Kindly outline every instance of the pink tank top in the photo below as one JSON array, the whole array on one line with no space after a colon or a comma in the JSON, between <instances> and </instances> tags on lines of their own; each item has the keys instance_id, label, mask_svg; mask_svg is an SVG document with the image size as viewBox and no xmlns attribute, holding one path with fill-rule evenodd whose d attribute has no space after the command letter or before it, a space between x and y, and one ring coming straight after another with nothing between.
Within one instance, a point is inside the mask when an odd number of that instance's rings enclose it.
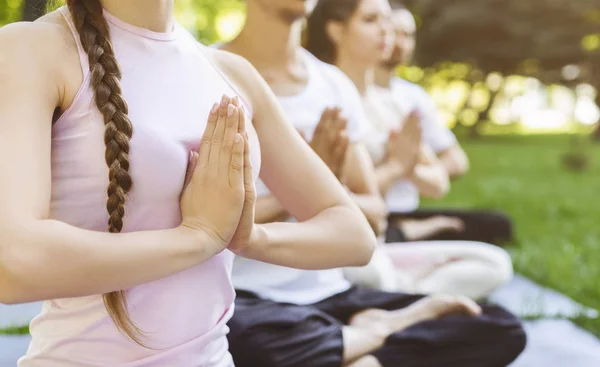
<instances>
[{"instance_id":1,"label":"pink tank top","mask_svg":"<svg viewBox=\"0 0 600 367\"><path fill-rule=\"evenodd\" d=\"M233 254L226 250L200 265L166 278L127 290L128 305L132 319L149 337L150 350L133 343L119 332L106 312L100 295L45 301L41 314L31 322L32 341L26 355L19 362L19 367L201 367L229 367L234 365L228 351L226 323L233 313L234 292L230 279ZM156 33L127 24L105 12L118 62L122 70L122 88L134 129L130 153L131 173L134 184L126 205L124 232L173 228L181 223L179 199L183 186L189 151L198 149L211 106L225 94L236 95L234 88L205 55L206 48L198 43L178 24L170 33ZM103 120L93 100L87 57L82 50L67 8L60 8L77 41L84 81L73 103L55 124L52 133L52 184L51 217L77 227L98 231L107 231L106 193L108 169L104 161ZM257 179L260 165L260 155L256 133L250 125L249 133L254 171Z\"/></svg>"}]
</instances>

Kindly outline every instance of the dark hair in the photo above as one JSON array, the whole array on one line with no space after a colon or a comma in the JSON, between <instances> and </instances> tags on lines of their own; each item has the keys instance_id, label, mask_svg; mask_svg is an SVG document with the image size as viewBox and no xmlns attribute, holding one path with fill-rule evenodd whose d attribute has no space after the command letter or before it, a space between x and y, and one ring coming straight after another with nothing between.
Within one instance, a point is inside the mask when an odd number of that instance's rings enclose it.
<instances>
[{"instance_id":1,"label":"dark hair","mask_svg":"<svg viewBox=\"0 0 600 367\"><path fill-rule=\"evenodd\" d=\"M331 21L342 22L346 22L350 19L357 9L362 0L319 0L317 5L308 19L306 31L306 47L311 53L322 61L332 64L334 64L337 56L336 51L336 46L330 38L326 29L327 24Z\"/></svg>"},{"instance_id":2,"label":"dark hair","mask_svg":"<svg viewBox=\"0 0 600 367\"><path fill-rule=\"evenodd\" d=\"M131 122L128 117L128 107L122 95L120 82L121 72L115 56L110 37L108 25L103 15L103 10L100 0L67 0L67 4L84 50L88 56L91 81L96 105L103 117L105 126L104 140L106 148L105 153L105 160L109 170L107 193L108 231L115 234L122 230L125 211L124 206L127 194L132 186L132 181L129 171L129 157L130 141L133 131ZM139 344L143 345L138 338L143 332L131 321L127 309L124 290L102 295L105 305L110 316L118 328Z\"/></svg>"}]
</instances>

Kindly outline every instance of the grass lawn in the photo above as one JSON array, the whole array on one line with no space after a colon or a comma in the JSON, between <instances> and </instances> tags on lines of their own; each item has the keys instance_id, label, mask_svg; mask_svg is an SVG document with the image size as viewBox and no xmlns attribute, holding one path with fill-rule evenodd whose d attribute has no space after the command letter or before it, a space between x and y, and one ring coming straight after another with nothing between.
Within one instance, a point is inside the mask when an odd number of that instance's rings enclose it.
<instances>
[{"instance_id":1,"label":"grass lawn","mask_svg":"<svg viewBox=\"0 0 600 367\"><path fill-rule=\"evenodd\" d=\"M544 136L528 137L486 137L479 141L462 141L471 161L471 170L469 174L455 183L449 196L440 202L426 201L423 206L449 206L495 208L505 211L512 217L516 228L516 241L511 249L516 270L539 283L553 288L568 295L587 306L600 310L600 145L592 148L592 162L589 170L581 173L571 173L561 166L561 155L568 149L569 139L563 136ZM575 320L596 335L600 337L600 320Z\"/></svg>"},{"instance_id":2,"label":"grass lawn","mask_svg":"<svg viewBox=\"0 0 600 367\"><path fill-rule=\"evenodd\" d=\"M561 168L560 157L567 148L569 139L563 137L489 137L477 142L464 141L464 146L471 159L471 170L469 174L454 184L450 195L441 202L426 202L425 205L493 208L500 209L510 214L516 225L516 241L512 248L516 270L542 284L558 290L588 306L600 309L600 198L600 146L592 148L594 158L591 168L583 173L571 173ZM600 336L600 320L576 320L585 328ZM7 331L13 333L27 332L23 327Z\"/></svg>"}]
</instances>

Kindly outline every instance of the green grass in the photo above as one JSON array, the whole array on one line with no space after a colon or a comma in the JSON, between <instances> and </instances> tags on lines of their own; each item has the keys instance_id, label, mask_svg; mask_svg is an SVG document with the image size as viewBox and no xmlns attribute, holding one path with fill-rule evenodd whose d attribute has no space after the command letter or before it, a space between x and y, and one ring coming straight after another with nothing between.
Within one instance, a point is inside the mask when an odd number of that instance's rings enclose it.
<instances>
[{"instance_id":1,"label":"green grass","mask_svg":"<svg viewBox=\"0 0 600 367\"><path fill-rule=\"evenodd\" d=\"M561 156L568 148L569 140L563 136L531 137L516 137L488 137L476 142L466 141L462 143L471 159L471 170L469 174L455 183L449 196L441 202L426 202L425 205L464 207L496 208L509 213L516 226L516 239L512 251L516 270L538 282L568 295L587 306L600 309L600 145L592 150L594 158L588 171L581 173L570 173L561 166ZM600 337L600 320L579 319L575 321ZM0 332L14 334L26 333L28 328L22 327Z\"/></svg>"},{"instance_id":2,"label":"green grass","mask_svg":"<svg viewBox=\"0 0 600 367\"><path fill-rule=\"evenodd\" d=\"M510 247L516 271L540 283L566 294L587 306L600 309L600 161L600 145L591 147L592 163L587 171L578 173L567 171L561 164L561 156L568 150L569 140L566 136L516 137L488 137L478 141L462 141L471 161L471 169L468 175L453 184L450 195L440 202L426 201L424 206L436 206L494 208L507 212L514 220L516 236L514 246ZM575 322L600 337L600 320L579 319Z\"/></svg>"},{"instance_id":3,"label":"green grass","mask_svg":"<svg viewBox=\"0 0 600 367\"><path fill-rule=\"evenodd\" d=\"M27 326L22 326L18 327L12 327L1 329L0 330L0 335L23 335L28 333L29 331L29 327Z\"/></svg>"}]
</instances>

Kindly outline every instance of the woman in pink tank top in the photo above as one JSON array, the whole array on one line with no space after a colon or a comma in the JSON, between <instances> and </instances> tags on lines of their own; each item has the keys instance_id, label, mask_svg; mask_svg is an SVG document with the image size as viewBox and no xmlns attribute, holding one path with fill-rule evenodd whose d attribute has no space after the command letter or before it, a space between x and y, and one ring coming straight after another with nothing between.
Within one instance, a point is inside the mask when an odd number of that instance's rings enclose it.
<instances>
[{"instance_id":1,"label":"woman in pink tank top","mask_svg":"<svg viewBox=\"0 0 600 367\"><path fill-rule=\"evenodd\" d=\"M234 254L278 265L309 269L364 265L369 259L376 241L367 222L329 170L295 132L264 81L243 58L199 45L172 17L173 0L67 0L67 6L32 23L13 24L0 29L0 50L6 51L0 61L0 234L0 302L9 304L44 300L42 312L31 322L32 343L18 366L225 367L233 365L227 346L227 322L233 312L234 292L229 278ZM255 182L258 174L299 223L254 224Z\"/></svg>"}]
</instances>

